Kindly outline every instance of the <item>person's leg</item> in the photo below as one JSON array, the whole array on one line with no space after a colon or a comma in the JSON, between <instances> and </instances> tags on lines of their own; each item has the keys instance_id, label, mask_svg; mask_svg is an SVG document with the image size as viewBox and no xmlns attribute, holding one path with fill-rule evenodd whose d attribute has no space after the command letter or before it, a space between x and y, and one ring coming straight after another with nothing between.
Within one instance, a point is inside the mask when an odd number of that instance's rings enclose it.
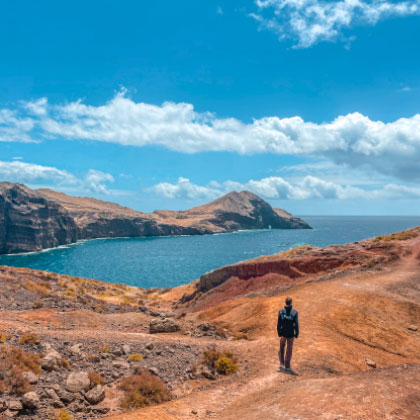
<instances>
[{"instance_id":1,"label":"person's leg","mask_svg":"<svg viewBox=\"0 0 420 420\"><path fill-rule=\"evenodd\" d=\"M280 365L282 368L285 364L285 352L286 338L282 337L281 337L280 342L279 357Z\"/></svg>"},{"instance_id":2,"label":"person's leg","mask_svg":"<svg viewBox=\"0 0 420 420\"><path fill-rule=\"evenodd\" d=\"M288 369L290 369L291 360L292 358L293 346L294 339L293 337L291 338L287 338L287 345L285 361L285 367Z\"/></svg>"}]
</instances>

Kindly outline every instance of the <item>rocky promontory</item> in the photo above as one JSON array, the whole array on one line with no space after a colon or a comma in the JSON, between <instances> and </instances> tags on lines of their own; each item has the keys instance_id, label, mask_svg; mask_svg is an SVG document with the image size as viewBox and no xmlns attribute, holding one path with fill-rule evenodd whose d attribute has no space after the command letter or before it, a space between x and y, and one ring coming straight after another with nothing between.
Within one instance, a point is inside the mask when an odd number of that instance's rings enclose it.
<instances>
[{"instance_id":1,"label":"rocky promontory","mask_svg":"<svg viewBox=\"0 0 420 420\"><path fill-rule=\"evenodd\" d=\"M281 209L274 209L265 201L249 191L232 192L207 204L183 211L158 210L152 213L145 213L115 204L86 197L75 197L47 189L32 190L21 184L0 182L0 253L14 253L35 251L76 242L76 240L114 237L138 237L180 235L196 235L229 232L245 229L307 229L311 227L305 222Z\"/></svg>"}]
</instances>

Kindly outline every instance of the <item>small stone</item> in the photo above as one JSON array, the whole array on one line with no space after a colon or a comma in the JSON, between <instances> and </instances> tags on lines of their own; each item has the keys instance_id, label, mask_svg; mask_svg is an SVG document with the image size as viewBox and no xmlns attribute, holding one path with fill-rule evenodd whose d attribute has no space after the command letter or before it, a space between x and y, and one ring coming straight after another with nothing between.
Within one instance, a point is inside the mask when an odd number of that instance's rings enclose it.
<instances>
[{"instance_id":1,"label":"small stone","mask_svg":"<svg viewBox=\"0 0 420 420\"><path fill-rule=\"evenodd\" d=\"M376 362L375 362L370 359L366 359L365 361L368 366L374 368L378 367L376 366Z\"/></svg>"},{"instance_id":2,"label":"small stone","mask_svg":"<svg viewBox=\"0 0 420 420\"><path fill-rule=\"evenodd\" d=\"M154 375L157 376L159 375L159 371L156 367L152 367L148 369L149 372Z\"/></svg>"},{"instance_id":3,"label":"small stone","mask_svg":"<svg viewBox=\"0 0 420 420\"><path fill-rule=\"evenodd\" d=\"M90 385L90 380L87 372L74 372L69 375L66 381L65 387L67 391L72 392L76 392L85 391L89 389Z\"/></svg>"},{"instance_id":4,"label":"small stone","mask_svg":"<svg viewBox=\"0 0 420 420\"><path fill-rule=\"evenodd\" d=\"M112 365L114 368L123 370L126 369L130 369L130 364L128 362L120 361L114 361L113 360Z\"/></svg>"},{"instance_id":5,"label":"small stone","mask_svg":"<svg viewBox=\"0 0 420 420\"><path fill-rule=\"evenodd\" d=\"M153 343L149 343L146 345L146 349L148 350L152 350L154 347Z\"/></svg>"},{"instance_id":6,"label":"small stone","mask_svg":"<svg viewBox=\"0 0 420 420\"><path fill-rule=\"evenodd\" d=\"M48 371L59 370L61 366L62 357L61 356L57 351L53 350L45 355L41 361L41 366L43 369Z\"/></svg>"},{"instance_id":7,"label":"small stone","mask_svg":"<svg viewBox=\"0 0 420 420\"><path fill-rule=\"evenodd\" d=\"M407 327L408 329L409 330L414 332L418 331L418 327L414 325L411 325Z\"/></svg>"},{"instance_id":8,"label":"small stone","mask_svg":"<svg viewBox=\"0 0 420 420\"><path fill-rule=\"evenodd\" d=\"M213 411L206 409L206 415L209 416L213 414Z\"/></svg>"},{"instance_id":9,"label":"small stone","mask_svg":"<svg viewBox=\"0 0 420 420\"><path fill-rule=\"evenodd\" d=\"M78 356L82 356L83 352L82 348L82 344L80 343L78 343L69 348L71 352L74 355Z\"/></svg>"},{"instance_id":10,"label":"small stone","mask_svg":"<svg viewBox=\"0 0 420 420\"><path fill-rule=\"evenodd\" d=\"M38 376L34 373L31 371L25 371L23 374L23 376L27 379L30 384L37 384L38 382Z\"/></svg>"},{"instance_id":11,"label":"small stone","mask_svg":"<svg viewBox=\"0 0 420 420\"><path fill-rule=\"evenodd\" d=\"M197 410L193 410L190 412L194 415L197 415L198 414Z\"/></svg>"},{"instance_id":12,"label":"small stone","mask_svg":"<svg viewBox=\"0 0 420 420\"><path fill-rule=\"evenodd\" d=\"M131 349L129 345L128 344L125 344L122 346L122 350L125 355L129 355L131 353Z\"/></svg>"},{"instance_id":13,"label":"small stone","mask_svg":"<svg viewBox=\"0 0 420 420\"><path fill-rule=\"evenodd\" d=\"M85 397L88 402L93 405L100 403L105 397L105 392L102 386L98 385L86 393Z\"/></svg>"},{"instance_id":14,"label":"small stone","mask_svg":"<svg viewBox=\"0 0 420 420\"><path fill-rule=\"evenodd\" d=\"M203 372L202 370L201 375L207 379L211 380L215 380L216 378L216 376L210 371L206 369L203 369Z\"/></svg>"},{"instance_id":15,"label":"small stone","mask_svg":"<svg viewBox=\"0 0 420 420\"><path fill-rule=\"evenodd\" d=\"M23 407L22 408L22 403L18 400L11 400L13 401L8 401L7 404L8 409L12 411L20 411Z\"/></svg>"},{"instance_id":16,"label":"small stone","mask_svg":"<svg viewBox=\"0 0 420 420\"><path fill-rule=\"evenodd\" d=\"M25 393L22 397L21 401L24 407L31 409L35 409L38 408L39 404L39 397L37 393L33 391L32 391Z\"/></svg>"}]
</instances>

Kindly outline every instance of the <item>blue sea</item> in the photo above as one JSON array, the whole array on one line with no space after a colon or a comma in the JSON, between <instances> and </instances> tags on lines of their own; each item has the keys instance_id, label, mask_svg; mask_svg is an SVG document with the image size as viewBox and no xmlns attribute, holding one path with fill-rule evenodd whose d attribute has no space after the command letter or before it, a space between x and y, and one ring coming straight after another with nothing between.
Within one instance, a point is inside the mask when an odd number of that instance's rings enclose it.
<instances>
[{"instance_id":1,"label":"blue sea","mask_svg":"<svg viewBox=\"0 0 420 420\"><path fill-rule=\"evenodd\" d=\"M204 273L221 266L263 255L271 255L300 245L309 244L317 246L326 246L332 244L340 244L357 241L367 238L399 231L420 225L420 217L355 217L307 216L303 218L314 228L310 230L257 230L215 235L171 237L101 239L80 242L71 245L36 253L0 256L0 265L21 266L82 277L102 280L114 283L123 283L148 288L162 288L171 287L190 282L200 277Z\"/></svg>"}]
</instances>

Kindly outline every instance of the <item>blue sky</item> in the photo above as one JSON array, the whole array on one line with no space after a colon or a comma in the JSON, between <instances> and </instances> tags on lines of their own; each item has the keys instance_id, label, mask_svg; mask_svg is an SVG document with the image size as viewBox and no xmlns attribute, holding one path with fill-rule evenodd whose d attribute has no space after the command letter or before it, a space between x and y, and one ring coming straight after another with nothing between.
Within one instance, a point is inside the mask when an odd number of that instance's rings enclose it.
<instances>
[{"instance_id":1,"label":"blue sky","mask_svg":"<svg viewBox=\"0 0 420 420\"><path fill-rule=\"evenodd\" d=\"M146 211L162 208L180 209L203 203L231 190L250 189L276 205L298 214L420 214L420 109L420 1L356 1L282 0L218 1L208 0L139 2L135 1L43 2L18 1L1 3L0 21L0 179L21 182L33 187L51 187L71 194L93 196Z\"/></svg>"}]
</instances>

